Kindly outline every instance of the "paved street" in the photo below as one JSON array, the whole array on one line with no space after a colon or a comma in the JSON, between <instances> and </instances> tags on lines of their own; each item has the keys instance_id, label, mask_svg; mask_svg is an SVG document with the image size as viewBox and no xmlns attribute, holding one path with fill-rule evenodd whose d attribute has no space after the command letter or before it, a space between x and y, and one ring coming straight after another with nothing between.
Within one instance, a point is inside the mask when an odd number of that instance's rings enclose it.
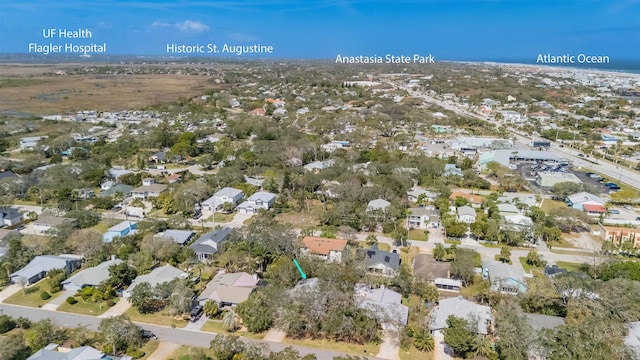
<instances>
[{"instance_id":1,"label":"paved street","mask_svg":"<svg viewBox=\"0 0 640 360\"><path fill-rule=\"evenodd\" d=\"M7 304L0 304L0 312L15 318L22 316L28 318L33 321L39 321L45 319L50 319L57 325L65 327L76 327L80 325L86 326L91 330L97 331L101 318L83 315L53 311ZM149 324L138 323L142 328L152 331L163 342L171 343L190 346L209 347L211 340L217 335L213 333L196 331ZM288 346L292 346L303 355L310 354L315 354L319 360L331 360L336 356L340 356L344 354L333 351L322 350L301 346L286 345L267 341L259 341L266 344L269 350L274 351L281 351ZM257 341L255 340L243 339L246 341ZM379 359L374 357L369 357L369 359Z\"/></svg>"}]
</instances>

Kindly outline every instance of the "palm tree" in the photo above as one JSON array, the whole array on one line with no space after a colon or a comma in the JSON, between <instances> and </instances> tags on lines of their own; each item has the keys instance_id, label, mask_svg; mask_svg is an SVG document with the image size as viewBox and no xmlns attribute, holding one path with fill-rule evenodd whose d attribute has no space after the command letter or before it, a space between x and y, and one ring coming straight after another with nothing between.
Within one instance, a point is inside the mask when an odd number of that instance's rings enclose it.
<instances>
[{"instance_id":1,"label":"palm tree","mask_svg":"<svg viewBox=\"0 0 640 360\"><path fill-rule=\"evenodd\" d=\"M419 351L424 352L430 352L434 350L435 346L434 338L425 330L421 328L414 336L414 342L413 340L414 345Z\"/></svg>"},{"instance_id":2,"label":"palm tree","mask_svg":"<svg viewBox=\"0 0 640 360\"><path fill-rule=\"evenodd\" d=\"M493 345L489 339L483 336L479 335L474 339L474 345L476 346L475 355L481 357L487 358L491 358L495 352Z\"/></svg>"},{"instance_id":3,"label":"palm tree","mask_svg":"<svg viewBox=\"0 0 640 360\"><path fill-rule=\"evenodd\" d=\"M203 308L204 313L210 318L213 318L217 316L219 312L219 307L217 302L213 300L207 300L204 305Z\"/></svg>"},{"instance_id":4,"label":"palm tree","mask_svg":"<svg viewBox=\"0 0 640 360\"><path fill-rule=\"evenodd\" d=\"M237 322L237 316L234 311L228 310L227 310L224 315L222 320L223 324L224 327L227 331L232 332L236 330Z\"/></svg>"}]
</instances>

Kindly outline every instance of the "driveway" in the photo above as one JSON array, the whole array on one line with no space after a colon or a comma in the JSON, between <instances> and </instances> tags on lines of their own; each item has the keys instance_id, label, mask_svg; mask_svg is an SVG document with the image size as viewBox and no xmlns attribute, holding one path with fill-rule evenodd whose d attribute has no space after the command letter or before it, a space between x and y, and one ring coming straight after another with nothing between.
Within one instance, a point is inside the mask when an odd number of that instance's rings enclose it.
<instances>
[{"instance_id":1,"label":"driveway","mask_svg":"<svg viewBox=\"0 0 640 360\"><path fill-rule=\"evenodd\" d=\"M399 360L399 343L395 336L389 332L385 331L379 352L376 356L378 358L392 360Z\"/></svg>"},{"instance_id":2,"label":"driveway","mask_svg":"<svg viewBox=\"0 0 640 360\"><path fill-rule=\"evenodd\" d=\"M160 342L157 348L153 353L149 355L148 359L153 360L163 360L170 359L172 355L175 351L181 347L181 345L177 344L164 342Z\"/></svg>"},{"instance_id":3,"label":"driveway","mask_svg":"<svg viewBox=\"0 0 640 360\"><path fill-rule=\"evenodd\" d=\"M199 331L209 319L206 315L203 314L196 322L193 322L189 321L185 327L184 329L191 330L195 330Z\"/></svg>"},{"instance_id":4,"label":"driveway","mask_svg":"<svg viewBox=\"0 0 640 360\"><path fill-rule=\"evenodd\" d=\"M106 312L99 316L99 318L104 318L116 316L120 315L127 311L131 306L131 304L127 299L121 298L115 305L106 311Z\"/></svg>"},{"instance_id":5,"label":"driveway","mask_svg":"<svg viewBox=\"0 0 640 360\"><path fill-rule=\"evenodd\" d=\"M76 294L77 290L68 290L66 291L65 291L54 299L42 306L43 309L48 310L56 311L58 307L64 303L68 297L71 297Z\"/></svg>"},{"instance_id":6,"label":"driveway","mask_svg":"<svg viewBox=\"0 0 640 360\"><path fill-rule=\"evenodd\" d=\"M5 300L13 295L19 291L22 290L22 286L19 284L12 284L0 292L0 303L4 302Z\"/></svg>"},{"instance_id":7,"label":"driveway","mask_svg":"<svg viewBox=\"0 0 640 360\"><path fill-rule=\"evenodd\" d=\"M434 335L435 351L434 356L434 360L453 360L453 358L449 355L449 351L448 347L444 342L444 336L441 334L437 335Z\"/></svg>"}]
</instances>

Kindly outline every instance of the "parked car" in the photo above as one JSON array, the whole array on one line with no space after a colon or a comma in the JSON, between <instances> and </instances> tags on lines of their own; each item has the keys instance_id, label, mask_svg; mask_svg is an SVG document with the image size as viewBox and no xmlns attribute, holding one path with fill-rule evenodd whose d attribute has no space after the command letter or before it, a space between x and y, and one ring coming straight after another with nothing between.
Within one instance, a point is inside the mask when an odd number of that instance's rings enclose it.
<instances>
[{"instance_id":1,"label":"parked car","mask_svg":"<svg viewBox=\"0 0 640 360\"><path fill-rule=\"evenodd\" d=\"M140 328L140 333L142 338L145 339L157 339L157 337L154 333L149 330L146 330L142 328Z\"/></svg>"},{"instance_id":2,"label":"parked car","mask_svg":"<svg viewBox=\"0 0 640 360\"><path fill-rule=\"evenodd\" d=\"M620 214L620 210L616 209L610 209L609 212L611 214Z\"/></svg>"},{"instance_id":3,"label":"parked car","mask_svg":"<svg viewBox=\"0 0 640 360\"><path fill-rule=\"evenodd\" d=\"M199 320L203 313L203 306L201 305L197 305L191 310L190 315L190 319L188 319L192 322Z\"/></svg>"}]
</instances>

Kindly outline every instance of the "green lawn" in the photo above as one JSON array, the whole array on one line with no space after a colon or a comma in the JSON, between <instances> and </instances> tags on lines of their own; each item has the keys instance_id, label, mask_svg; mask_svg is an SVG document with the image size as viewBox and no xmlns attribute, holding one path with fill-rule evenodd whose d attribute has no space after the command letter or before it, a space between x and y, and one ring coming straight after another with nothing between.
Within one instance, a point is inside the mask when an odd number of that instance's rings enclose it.
<instances>
[{"instance_id":1,"label":"green lawn","mask_svg":"<svg viewBox=\"0 0 640 360\"><path fill-rule=\"evenodd\" d=\"M405 360L426 359L431 359L435 358L433 352L422 352L418 350L412 345L410 345L409 350L405 351L401 349L399 351L399 356L400 360Z\"/></svg>"},{"instance_id":2,"label":"green lawn","mask_svg":"<svg viewBox=\"0 0 640 360\"><path fill-rule=\"evenodd\" d=\"M109 308L104 301L100 303L84 302L81 298L77 298L78 302L73 305L70 304L65 301L63 304L58 307L57 311L67 312L72 313L95 316L99 316L108 310ZM120 298L115 298L114 301L117 302Z\"/></svg>"},{"instance_id":3,"label":"green lawn","mask_svg":"<svg viewBox=\"0 0 640 360\"><path fill-rule=\"evenodd\" d=\"M519 261L522 265L525 272L528 273L532 274L532 270L534 270L543 271L544 269L540 267L536 267L531 265L527 263L526 258L527 257L519 257Z\"/></svg>"},{"instance_id":4,"label":"green lawn","mask_svg":"<svg viewBox=\"0 0 640 360\"><path fill-rule=\"evenodd\" d=\"M233 334L244 337L254 339L263 339L266 333L259 333L255 334L247 331L243 331L239 330L235 332L229 332L223 327L222 321L216 320L208 320L204 325L201 330L203 331L212 332L223 335L228 335Z\"/></svg>"},{"instance_id":5,"label":"green lawn","mask_svg":"<svg viewBox=\"0 0 640 360\"><path fill-rule=\"evenodd\" d=\"M375 356L379 351L379 345L371 343L363 345L353 344L322 339L293 339L285 337L282 342L282 344L289 345L297 345L326 350L358 355L362 355Z\"/></svg>"},{"instance_id":6,"label":"green lawn","mask_svg":"<svg viewBox=\"0 0 640 360\"><path fill-rule=\"evenodd\" d=\"M447 238L443 241L447 244L454 245L454 244L456 245L460 245L461 243L461 241L459 240L455 240Z\"/></svg>"},{"instance_id":7,"label":"green lawn","mask_svg":"<svg viewBox=\"0 0 640 360\"><path fill-rule=\"evenodd\" d=\"M215 214L214 212L213 218L216 223L225 223L230 222L232 221L234 216L235 216L235 213L226 214L217 212Z\"/></svg>"},{"instance_id":8,"label":"green lawn","mask_svg":"<svg viewBox=\"0 0 640 360\"><path fill-rule=\"evenodd\" d=\"M109 228L117 224L123 220L115 219L103 218L100 222L91 228L92 229L102 234L102 233L106 233Z\"/></svg>"},{"instance_id":9,"label":"green lawn","mask_svg":"<svg viewBox=\"0 0 640 360\"><path fill-rule=\"evenodd\" d=\"M382 251L391 251L391 247L389 244L385 243L378 243L378 249ZM357 244L359 244L359 247L364 249L368 249L370 248L370 244L369 246L366 241L361 241Z\"/></svg>"},{"instance_id":10,"label":"green lawn","mask_svg":"<svg viewBox=\"0 0 640 360\"><path fill-rule=\"evenodd\" d=\"M579 271L580 269L581 264L577 263L562 261L558 261L555 263L559 266L557 267L563 268L569 271Z\"/></svg>"},{"instance_id":11,"label":"green lawn","mask_svg":"<svg viewBox=\"0 0 640 360\"><path fill-rule=\"evenodd\" d=\"M496 254L494 258L496 261L501 262L501 258L500 254ZM512 263L510 259L505 263L510 264Z\"/></svg>"},{"instance_id":12,"label":"green lawn","mask_svg":"<svg viewBox=\"0 0 640 360\"><path fill-rule=\"evenodd\" d=\"M568 207L566 203L562 201L558 201L549 199L545 199L543 203L541 208L544 212L548 214L551 211L558 208L562 209L566 209Z\"/></svg>"},{"instance_id":13,"label":"green lawn","mask_svg":"<svg viewBox=\"0 0 640 360\"><path fill-rule=\"evenodd\" d=\"M51 301L64 292L62 291L51 294L51 298L43 301L40 297L41 292L49 288L46 284L46 279L32 286L38 287L39 290L27 294L22 290L13 295L4 301L5 303L25 306L37 308L42 306Z\"/></svg>"},{"instance_id":14,"label":"green lawn","mask_svg":"<svg viewBox=\"0 0 640 360\"><path fill-rule=\"evenodd\" d=\"M173 317L168 314L168 310L163 310L158 313L146 314L140 314L135 307L131 307L124 313L129 316L132 321L159 325L166 326L174 326L177 328L182 328L186 326L188 321L181 319L177 319Z\"/></svg>"},{"instance_id":15,"label":"green lawn","mask_svg":"<svg viewBox=\"0 0 640 360\"><path fill-rule=\"evenodd\" d=\"M207 348L187 346L181 346L169 356L168 360L182 360L191 359L193 355L202 350L206 356L212 359L216 358L212 350Z\"/></svg>"},{"instance_id":16,"label":"green lawn","mask_svg":"<svg viewBox=\"0 0 640 360\"><path fill-rule=\"evenodd\" d=\"M428 241L428 233L426 230L412 229L411 231L410 229L408 236L408 240L427 241Z\"/></svg>"},{"instance_id":17,"label":"green lawn","mask_svg":"<svg viewBox=\"0 0 640 360\"><path fill-rule=\"evenodd\" d=\"M157 349L160 343L160 341L156 340L150 340L139 350L142 350L145 354L144 356L139 359L141 360L149 359L149 358L153 352Z\"/></svg>"},{"instance_id":18,"label":"green lawn","mask_svg":"<svg viewBox=\"0 0 640 360\"><path fill-rule=\"evenodd\" d=\"M406 248L406 247L401 249L399 253L400 253L400 255L401 263L406 265L411 273L412 271L413 261L415 257L419 252L419 248L414 246L410 246L412 247Z\"/></svg>"}]
</instances>

